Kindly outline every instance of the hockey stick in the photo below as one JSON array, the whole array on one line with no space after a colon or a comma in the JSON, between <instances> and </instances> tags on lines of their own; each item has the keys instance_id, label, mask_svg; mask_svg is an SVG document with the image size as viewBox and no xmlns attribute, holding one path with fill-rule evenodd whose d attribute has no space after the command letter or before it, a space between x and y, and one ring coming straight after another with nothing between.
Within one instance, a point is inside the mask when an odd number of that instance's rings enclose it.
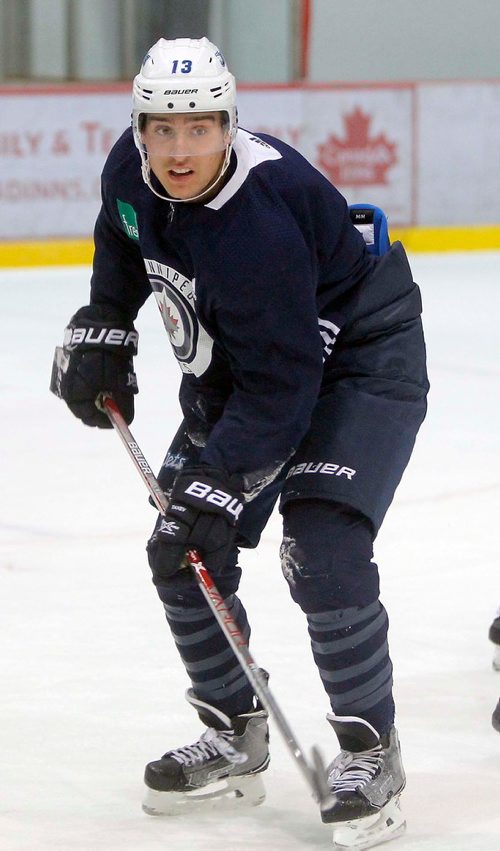
<instances>
[{"instance_id":1,"label":"hockey stick","mask_svg":"<svg viewBox=\"0 0 500 851\"><path fill-rule=\"evenodd\" d=\"M322 805L331 798L326 781L326 773L321 754L316 745L312 749L312 765L309 764L288 723L270 690L265 676L253 658L248 645L238 626L217 589L198 552L190 548L187 553L188 562L204 597L249 681L262 704L276 724L292 756L310 788L316 801ZM102 393L96 400L97 407L107 415L113 427L120 437L131 459L146 485L153 500L160 513L164 515L168 507L168 501L113 398L108 394Z\"/></svg>"}]
</instances>

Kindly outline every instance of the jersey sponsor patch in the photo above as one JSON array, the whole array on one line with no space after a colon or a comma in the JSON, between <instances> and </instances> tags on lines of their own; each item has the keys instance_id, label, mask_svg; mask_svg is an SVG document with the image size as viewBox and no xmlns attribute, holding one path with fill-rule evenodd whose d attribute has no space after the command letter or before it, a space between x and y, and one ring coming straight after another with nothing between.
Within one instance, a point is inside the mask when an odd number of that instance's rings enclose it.
<instances>
[{"instance_id":1,"label":"jersey sponsor patch","mask_svg":"<svg viewBox=\"0 0 500 851\"><path fill-rule=\"evenodd\" d=\"M135 241L139 241L139 235L136 212L130 204L117 198L116 200L120 219L123 228L128 237Z\"/></svg>"},{"instance_id":2,"label":"jersey sponsor patch","mask_svg":"<svg viewBox=\"0 0 500 851\"><path fill-rule=\"evenodd\" d=\"M212 356L213 340L199 322L195 310L195 301L194 282L172 267L150 259L145 259L146 270L154 294L171 344L181 370L185 373L201 376L210 364Z\"/></svg>"}]
</instances>

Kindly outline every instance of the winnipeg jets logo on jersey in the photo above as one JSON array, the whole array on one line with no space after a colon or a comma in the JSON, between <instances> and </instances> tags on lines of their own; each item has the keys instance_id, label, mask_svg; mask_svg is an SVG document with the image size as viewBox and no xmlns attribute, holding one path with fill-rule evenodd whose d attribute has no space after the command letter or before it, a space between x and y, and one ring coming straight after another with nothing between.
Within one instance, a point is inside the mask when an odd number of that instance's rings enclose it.
<instances>
[{"instance_id":1,"label":"winnipeg jets logo on jersey","mask_svg":"<svg viewBox=\"0 0 500 851\"><path fill-rule=\"evenodd\" d=\"M144 264L167 332L175 355L183 372L199 376L205 372L211 362L213 343L212 339L200 324L195 311L195 302L194 281L186 277L174 268L154 260L146 259Z\"/></svg>"}]
</instances>

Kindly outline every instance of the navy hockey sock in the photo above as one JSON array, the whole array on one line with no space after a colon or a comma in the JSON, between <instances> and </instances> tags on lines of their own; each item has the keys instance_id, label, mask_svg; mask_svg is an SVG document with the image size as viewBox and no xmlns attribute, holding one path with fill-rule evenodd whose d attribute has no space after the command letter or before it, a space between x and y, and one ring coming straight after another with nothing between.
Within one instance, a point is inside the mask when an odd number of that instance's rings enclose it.
<instances>
[{"instance_id":1,"label":"navy hockey sock","mask_svg":"<svg viewBox=\"0 0 500 851\"><path fill-rule=\"evenodd\" d=\"M335 714L361 717L375 727L380 734L387 732L394 720L394 704L392 696L392 667L387 644L388 617L378 598L379 592L378 567L371 561L373 554L373 530L369 521L359 513L342 504L318 500L301 500L286 504L284 512L284 535L281 553L283 571L293 598L306 614L314 659Z\"/></svg>"},{"instance_id":2,"label":"navy hockey sock","mask_svg":"<svg viewBox=\"0 0 500 851\"><path fill-rule=\"evenodd\" d=\"M222 631L207 604L202 607L188 608L164 603L165 613L177 647L191 681L195 695L231 717L248 711L252 705L253 691ZM238 597L234 593L224 601L247 642L250 635L250 628L244 607Z\"/></svg>"},{"instance_id":3,"label":"navy hockey sock","mask_svg":"<svg viewBox=\"0 0 500 851\"><path fill-rule=\"evenodd\" d=\"M392 665L389 655L387 640L388 615L379 600L369 606L309 614L307 619L313 655L334 713L340 716L348 715L364 718L381 734L387 732L394 722L394 704L392 696Z\"/></svg>"}]
</instances>

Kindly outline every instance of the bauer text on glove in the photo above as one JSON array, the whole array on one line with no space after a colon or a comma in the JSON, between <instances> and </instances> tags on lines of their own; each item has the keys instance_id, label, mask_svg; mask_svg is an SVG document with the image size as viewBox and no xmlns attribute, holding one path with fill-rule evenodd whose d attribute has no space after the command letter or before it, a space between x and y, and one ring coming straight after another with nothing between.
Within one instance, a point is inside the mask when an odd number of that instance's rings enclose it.
<instances>
[{"instance_id":1,"label":"bauer text on glove","mask_svg":"<svg viewBox=\"0 0 500 851\"><path fill-rule=\"evenodd\" d=\"M193 548L199 551L208 569L215 573L223 570L235 539L238 524L243 507L243 497L240 491L241 480L239 476L229 476L220 469L200 466L182 470L174 480L169 508L165 515L159 517L152 536L147 546L148 558L155 584L160 584L182 568L186 549Z\"/></svg>"},{"instance_id":2,"label":"bauer text on glove","mask_svg":"<svg viewBox=\"0 0 500 851\"><path fill-rule=\"evenodd\" d=\"M131 423L134 415L134 396L138 391L136 378L133 368L133 357L137 352L138 335L131 320L114 306L91 304L80 309L72 318L65 331L63 347L56 348L50 390L65 400L72 413L87 425L107 428L111 427L108 417L96 408L95 401L100 393L107 392L113 396L127 423Z\"/></svg>"}]
</instances>

